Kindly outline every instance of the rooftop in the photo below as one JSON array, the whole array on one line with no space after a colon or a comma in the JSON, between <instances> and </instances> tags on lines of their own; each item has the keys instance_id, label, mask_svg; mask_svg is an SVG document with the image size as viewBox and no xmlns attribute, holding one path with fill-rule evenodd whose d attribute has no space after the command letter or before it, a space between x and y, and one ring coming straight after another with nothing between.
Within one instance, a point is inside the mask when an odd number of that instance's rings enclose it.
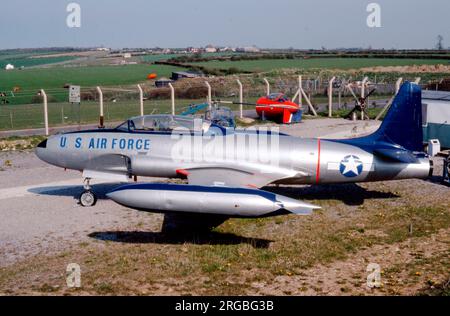
<instances>
[{"instance_id":1,"label":"rooftop","mask_svg":"<svg viewBox=\"0 0 450 316\"><path fill-rule=\"evenodd\" d=\"M440 91L426 90L422 90L422 99L435 100L439 100L450 101L450 91Z\"/></svg>"}]
</instances>

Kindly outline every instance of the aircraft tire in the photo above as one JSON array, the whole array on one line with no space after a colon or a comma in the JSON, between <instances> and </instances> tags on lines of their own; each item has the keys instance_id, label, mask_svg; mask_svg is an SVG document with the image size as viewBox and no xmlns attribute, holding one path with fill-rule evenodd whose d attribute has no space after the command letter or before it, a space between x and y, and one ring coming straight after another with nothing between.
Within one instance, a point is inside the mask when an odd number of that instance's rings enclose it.
<instances>
[{"instance_id":1,"label":"aircraft tire","mask_svg":"<svg viewBox=\"0 0 450 316\"><path fill-rule=\"evenodd\" d=\"M97 198L93 191L89 191L91 190L86 190L80 195L79 200L80 205L81 205L84 207L91 207L95 205L97 201Z\"/></svg>"}]
</instances>

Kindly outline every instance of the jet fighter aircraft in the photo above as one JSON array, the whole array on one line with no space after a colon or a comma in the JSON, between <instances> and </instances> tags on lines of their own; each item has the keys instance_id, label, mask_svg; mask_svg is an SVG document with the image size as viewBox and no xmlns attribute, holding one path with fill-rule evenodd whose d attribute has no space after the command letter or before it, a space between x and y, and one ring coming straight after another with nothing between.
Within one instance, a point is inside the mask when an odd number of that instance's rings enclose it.
<instances>
[{"instance_id":1,"label":"jet fighter aircraft","mask_svg":"<svg viewBox=\"0 0 450 316\"><path fill-rule=\"evenodd\" d=\"M107 196L118 203L135 209L154 212L175 212L186 214L215 214L233 217L260 217L289 213L308 214L317 207L311 204L259 189L270 184L314 184L360 182L415 178L426 178L432 170L431 160L423 152L421 106L421 91L418 85L407 82L401 88L378 130L369 136L342 140L324 139L303 139L272 131L231 129L185 117L154 115L131 118L115 129L99 129L59 134L50 137L37 146L36 153L40 159L59 167L81 171L86 182L85 189L79 200L84 207L94 205L96 198L89 184L91 178L103 178L125 182L134 176L143 176L187 179L188 184L146 183L125 184L109 192Z\"/></svg>"}]
</instances>

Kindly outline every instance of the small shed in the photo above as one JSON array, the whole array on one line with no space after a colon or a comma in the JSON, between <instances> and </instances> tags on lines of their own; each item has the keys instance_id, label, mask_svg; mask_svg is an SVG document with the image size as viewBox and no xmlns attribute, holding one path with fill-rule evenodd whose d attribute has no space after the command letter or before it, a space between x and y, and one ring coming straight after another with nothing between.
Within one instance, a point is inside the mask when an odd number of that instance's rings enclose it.
<instances>
[{"instance_id":1,"label":"small shed","mask_svg":"<svg viewBox=\"0 0 450 316\"><path fill-rule=\"evenodd\" d=\"M203 74L201 73L189 71L179 71L175 72L172 72L171 80L178 80L184 78L192 78L203 77Z\"/></svg>"},{"instance_id":2,"label":"small shed","mask_svg":"<svg viewBox=\"0 0 450 316\"><path fill-rule=\"evenodd\" d=\"M439 139L442 148L450 148L450 91L436 91L422 90L422 117L423 137L424 143L431 139Z\"/></svg>"},{"instance_id":3,"label":"small shed","mask_svg":"<svg viewBox=\"0 0 450 316\"><path fill-rule=\"evenodd\" d=\"M166 78L162 77L164 78L161 78L155 81L155 86L158 88L163 87L167 87L171 82L172 84L173 80Z\"/></svg>"}]
</instances>

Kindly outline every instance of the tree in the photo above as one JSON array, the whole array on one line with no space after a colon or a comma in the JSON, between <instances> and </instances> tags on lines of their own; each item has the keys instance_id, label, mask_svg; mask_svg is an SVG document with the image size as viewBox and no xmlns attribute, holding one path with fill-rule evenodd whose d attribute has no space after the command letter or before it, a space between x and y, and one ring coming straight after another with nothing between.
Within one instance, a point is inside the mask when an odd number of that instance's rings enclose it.
<instances>
[{"instance_id":1,"label":"tree","mask_svg":"<svg viewBox=\"0 0 450 316\"><path fill-rule=\"evenodd\" d=\"M437 40L436 49L441 50L443 50L443 37L442 35L438 35L437 38Z\"/></svg>"}]
</instances>

